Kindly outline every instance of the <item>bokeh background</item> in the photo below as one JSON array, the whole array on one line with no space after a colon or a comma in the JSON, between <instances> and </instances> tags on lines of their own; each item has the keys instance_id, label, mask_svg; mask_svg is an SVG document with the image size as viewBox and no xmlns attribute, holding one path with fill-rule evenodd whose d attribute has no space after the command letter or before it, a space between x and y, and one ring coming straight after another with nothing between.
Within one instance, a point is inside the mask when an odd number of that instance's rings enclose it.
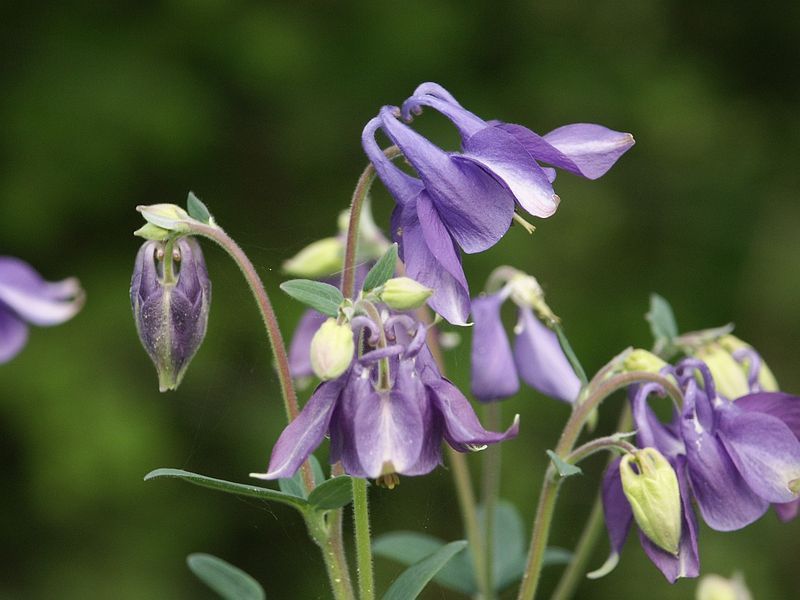
<instances>
[{"instance_id":1,"label":"bokeh background","mask_svg":"<svg viewBox=\"0 0 800 600\"><path fill-rule=\"evenodd\" d=\"M212 598L184 566L184 555L199 550L219 555L257 576L271 598L326 598L324 568L298 517L288 509L235 499L174 481L143 483L142 475L159 466L177 467L240 481L263 467L284 422L275 378L256 310L235 268L217 248L205 248L215 291L208 336L178 392L159 395L154 372L136 337L127 296L141 203L182 202L192 188L251 256L274 295L284 332L290 334L302 310L279 293L280 263L316 238L331 235L365 161L359 142L361 128L383 103L400 103L422 80L440 81L475 113L547 131L563 124L587 120L634 133L638 143L605 178L591 183L562 173L556 183L562 207L530 237L515 228L493 250L464 260L475 292L495 265L508 262L538 275L587 369L594 370L625 346L651 343L643 317L651 290L670 298L683 331L735 321L739 335L759 348L787 390L800 391L797 350L800 341L799 124L800 5L640 0L578 2L272 2L203 0L97 3L66 0L56 3L4 3L0 11L0 253L24 257L52 280L77 274L89 295L84 311L64 327L34 331L24 353L0 369L0 457L4 488L0 498L0 597L42 599ZM703 528L700 553L705 573L742 571L757 599L793 598L800 583L798 523L783 525L771 513L749 529L724 535ZM567 415L566 407L527 390L504 405L505 416L522 413L522 434L504 448L503 493L531 521L545 456ZM453 540L462 536L449 473L441 469L426 478L405 478L394 492L373 488L373 530L413 529ZM691 598L695 581L668 585L631 538L617 570L603 580L582 584L579 598ZM575 544L603 465L598 459L563 487L552 543L569 548ZM469 333L448 358L451 376L467 389ZM455 138L444 120L428 112L417 122L438 141L451 148ZM399 566L378 558L377 571L381 590L399 571ZM391 201L379 187L374 198L378 220L385 225ZM601 428L614 422L621 398L604 409ZM544 591L553 588L560 568L546 571ZM604 539L591 562L598 567L607 553ZM426 598L457 597L432 586Z\"/></svg>"}]
</instances>

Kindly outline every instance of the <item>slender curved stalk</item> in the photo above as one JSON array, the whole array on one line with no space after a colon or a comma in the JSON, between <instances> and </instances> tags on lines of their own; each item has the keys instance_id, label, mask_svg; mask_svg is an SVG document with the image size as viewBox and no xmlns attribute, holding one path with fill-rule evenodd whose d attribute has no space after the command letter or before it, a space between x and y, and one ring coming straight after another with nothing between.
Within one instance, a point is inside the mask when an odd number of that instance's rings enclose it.
<instances>
[{"instance_id":1,"label":"slender curved stalk","mask_svg":"<svg viewBox=\"0 0 800 600\"><path fill-rule=\"evenodd\" d=\"M676 404L680 405L682 401L681 393L669 379L655 373L635 371L612 376L605 380L598 382L584 402L575 407L563 430L554 452L563 459L567 458L591 413L606 398L615 392L633 384L647 382L659 383ZM533 600L537 589L560 483L551 464L546 470L539 499L532 533L527 562L517 600Z\"/></svg>"},{"instance_id":2,"label":"slender curved stalk","mask_svg":"<svg viewBox=\"0 0 800 600\"><path fill-rule=\"evenodd\" d=\"M352 483L354 500L353 505L356 543L358 583L360 600L374 600L374 582L370 533L370 527L368 505L367 484L366 480L359 478L353 478Z\"/></svg>"},{"instance_id":3,"label":"slender curved stalk","mask_svg":"<svg viewBox=\"0 0 800 600\"><path fill-rule=\"evenodd\" d=\"M602 499L602 493L598 491L588 518L573 554L573 558L567 566L550 600L567 600L573 596L579 584L587 570L589 560L603 530L604 518ZM617 427L616 431L627 431L632 425L632 418L630 405L625 402ZM609 462L614 461L612 456Z\"/></svg>"},{"instance_id":4,"label":"slender curved stalk","mask_svg":"<svg viewBox=\"0 0 800 600\"><path fill-rule=\"evenodd\" d=\"M238 244L219 227L192 222L190 233L203 236L215 242L227 252L241 270L256 301L266 329L277 368L285 411L289 422L295 419L299 413L297 398L290 372L288 356L276 316L268 295L260 278L253 264ZM346 600L354 597L350 575L341 538L341 511L331 511L339 514L337 523L336 514L330 514L328 527L324 530L308 521L309 533L321 548L333 593L337 599ZM305 461L300 468L305 486L310 492L315 486L313 473L309 462Z\"/></svg>"}]
</instances>

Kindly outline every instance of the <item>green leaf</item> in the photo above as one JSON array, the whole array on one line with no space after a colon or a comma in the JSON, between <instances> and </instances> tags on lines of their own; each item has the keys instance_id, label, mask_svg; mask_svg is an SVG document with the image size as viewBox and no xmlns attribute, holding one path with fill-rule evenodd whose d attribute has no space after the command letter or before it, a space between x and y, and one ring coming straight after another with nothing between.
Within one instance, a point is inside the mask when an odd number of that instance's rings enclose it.
<instances>
[{"instance_id":1,"label":"green leaf","mask_svg":"<svg viewBox=\"0 0 800 600\"><path fill-rule=\"evenodd\" d=\"M265 594L260 584L247 573L223 560L209 554L195 553L187 556L187 565L194 574L210 588L216 592L225 600L264 600Z\"/></svg>"},{"instance_id":2,"label":"green leaf","mask_svg":"<svg viewBox=\"0 0 800 600\"><path fill-rule=\"evenodd\" d=\"M187 213L193 218L203 223L209 224L212 218L212 217L207 207L194 193L190 191L187 198Z\"/></svg>"},{"instance_id":3,"label":"green leaf","mask_svg":"<svg viewBox=\"0 0 800 600\"><path fill-rule=\"evenodd\" d=\"M278 479L279 488L283 492L299 498L308 499L308 493L303 479L302 470L298 470L292 478L284 478ZM325 477L320 464L316 458L312 453L308 459L311 465L315 486L318 486L325 482Z\"/></svg>"},{"instance_id":4,"label":"green leaf","mask_svg":"<svg viewBox=\"0 0 800 600\"><path fill-rule=\"evenodd\" d=\"M663 351L672 345L672 340L678 336L678 329L672 308L666 299L657 294L653 293L650 297L650 308L645 317L649 323L654 340L656 353Z\"/></svg>"},{"instance_id":5,"label":"green leaf","mask_svg":"<svg viewBox=\"0 0 800 600\"><path fill-rule=\"evenodd\" d=\"M407 566L414 564L445 546L446 542L436 537L421 533L406 531L396 531L379 536L375 538L372 548L375 555L390 559ZM477 589L472 572L471 560L467 551L457 555L435 575L434 581L447 588L470 596L476 593Z\"/></svg>"},{"instance_id":6,"label":"green leaf","mask_svg":"<svg viewBox=\"0 0 800 600\"><path fill-rule=\"evenodd\" d=\"M396 243L390 247L369 271L364 281L363 288L365 292L369 291L382 285L389 279L393 277L395 270L398 254L398 247Z\"/></svg>"},{"instance_id":7,"label":"green leaf","mask_svg":"<svg viewBox=\"0 0 800 600\"><path fill-rule=\"evenodd\" d=\"M455 555L466 547L467 542L462 540L447 544L421 560L404 571L392 584L383 596L383 600L411 600L417 597L428 583L448 562Z\"/></svg>"},{"instance_id":8,"label":"green leaf","mask_svg":"<svg viewBox=\"0 0 800 600\"><path fill-rule=\"evenodd\" d=\"M586 386L588 382L587 376L579 360L567 338L562 326L558 323L554 323L553 327L558 338L560 344L575 373L581 381L582 386Z\"/></svg>"},{"instance_id":9,"label":"green leaf","mask_svg":"<svg viewBox=\"0 0 800 600\"><path fill-rule=\"evenodd\" d=\"M266 488L245 484L236 483L209 477L190 472L177 469L164 468L155 470L145 475L145 481L161 478L176 478L203 487L231 494L255 498L267 501L272 501L288 505L302 511L307 510L309 506L307 501L289 494Z\"/></svg>"},{"instance_id":10,"label":"green leaf","mask_svg":"<svg viewBox=\"0 0 800 600\"><path fill-rule=\"evenodd\" d=\"M547 454L550 458L562 479L570 476L582 474L582 470L575 465L566 462L554 452L550 450L546 450Z\"/></svg>"},{"instance_id":11,"label":"green leaf","mask_svg":"<svg viewBox=\"0 0 800 600\"><path fill-rule=\"evenodd\" d=\"M328 316L335 317L338 315L339 307L344 299L339 289L331 285L325 283L303 279L295 279L284 282L280 286L281 289L295 299Z\"/></svg>"},{"instance_id":12,"label":"green leaf","mask_svg":"<svg viewBox=\"0 0 800 600\"><path fill-rule=\"evenodd\" d=\"M324 482L313 490L308 497L308 502L317 509L324 510L330 510L340 508L350 503L353 499L352 486L352 478L345 475L335 477Z\"/></svg>"}]
</instances>

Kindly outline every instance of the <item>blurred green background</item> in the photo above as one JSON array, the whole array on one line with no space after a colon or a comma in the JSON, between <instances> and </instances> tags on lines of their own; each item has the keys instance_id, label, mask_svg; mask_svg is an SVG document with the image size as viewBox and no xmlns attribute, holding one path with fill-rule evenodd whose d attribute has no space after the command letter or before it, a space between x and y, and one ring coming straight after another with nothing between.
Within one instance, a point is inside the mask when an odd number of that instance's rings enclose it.
<instances>
[{"instance_id":1,"label":"blurred green background","mask_svg":"<svg viewBox=\"0 0 800 600\"><path fill-rule=\"evenodd\" d=\"M58 3L3 3L0 16L0 253L24 257L51 280L77 274L88 292L88 303L78 318L53 330L35 330L24 353L0 369L0 457L4 481L0 504L0 598L212 598L183 565L186 553L205 550L241 566L261 580L270 598L326 598L323 566L298 517L288 509L244 501L172 481L142 483L142 475L159 466L177 467L240 481L264 466L284 422L277 386L256 310L235 268L217 248L205 247L215 290L208 335L178 393L159 395L154 371L135 334L128 299L129 278L138 242L130 233L140 225L137 203L182 202L193 189L252 257L273 295L288 337L302 310L277 292L282 261L316 238L331 235L365 161L359 144L360 130L384 103L399 103L423 80L439 81L480 116L522 123L541 133L567 123L587 121L634 133L638 145L597 183L559 174L560 211L529 237L516 228L488 253L464 258L475 293L495 264L510 263L538 275L586 367L593 371L625 346L651 343L643 316L651 290L670 298L683 331L735 321L739 335L761 350L786 390L800 391L796 349L800 336L799 110L800 5L638 0L578 2L259 2L211 0L97 3L64 0ZM702 529L702 569L727 575L741 569L757 599L793 598L800 583L798 522L783 526L772 513L747 530L725 534ZM505 416L522 413L522 434L504 447L503 492L531 520L545 457L567 415L566 407L527 390L504 406ZM404 479L394 492L373 488L373 530L415 529L452 540L461 536L448 470L440 469L430 476ZM631 537L618 569L603 580L582 584L579 598L691 598L695 581L667 584ZM603 466L599 458L563 488L552 543L574 546ZM451 375L465 390L468 383L468 336L449 357ZM445 121L427 111L418 124L445 146L455 140ZM398 565L377 560L380 590L400 571ZM385 226L391 201L382 189L376 189L376 215ZM603 413L601 427L611 427L621 401L617 398ZM553 588L560 569L547 570L544 591ZM604 539L591 563L598 567L607 552ZM427 598L456 597L432 587Z\"/></svg>"}]
</instances>

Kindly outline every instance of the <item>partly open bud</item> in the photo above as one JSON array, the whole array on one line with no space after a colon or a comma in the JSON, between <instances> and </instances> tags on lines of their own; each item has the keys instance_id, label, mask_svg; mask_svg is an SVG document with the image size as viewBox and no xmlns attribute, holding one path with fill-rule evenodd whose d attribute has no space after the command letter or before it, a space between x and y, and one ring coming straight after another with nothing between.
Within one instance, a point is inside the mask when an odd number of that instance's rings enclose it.
<instances>
[{"instance_id":1,"label":"partly open bud","mask_svg":"<svg viewBox=\"0 0 800 600\"><path fill-rule=\"evenodd\" d=\"M733 400L750 393L750 388L745 367L733 357L732 353L726 349L718 342L712 342L696 350L693 356L706 363L713 377L717 392L726 398Z\"/></svg>"},{"instance_id":2,"label":"partly open bud","mask_svg":"<svg viewBox=\"0 0 800 600\"><path fill-rule=\"evenodd\" d=\"M743 580L740 575L736 575L730 580L715 574L710 574L705 576L701 579L696 592L696 600L752 600L752 597Z\"/></svg>"},{"instance_id":3,"label":"partly open bud","mask_svg":"<svg viewBox=\"0 0 800 600\"><path fill-rule=\"evenodd\" d=\"M408 277L398 277L389 279L382 287L380 294L380 300L392 309L399 310L410 310L420 308L433 293L433 290Z\"/></svg>"},{"instance_id":4,"label":"partly open bud","mask_svg":"<svg viewBox=\"0 0 800 600\"><path fill-rule=\"evenodd\" d=\"M339 238L330 237L316 241L302 249L298 254L284 262L283 269L286 273L299 277L315 279L326 277L342 269L344 250L344 244Z\"/></svg>"},{"instance_id":5,"label":"partly open bud","mask_svg":"<svg viewBox=\"0 0 800 600\"><path fill-rule=\"evenodd\" d=\"M193 221L189 214L179 206L172 204L157 204L153 205L147 205L137 206L137 211L139 211L147 222L160 228L173 232L180 233L188 231L189 227L189 221Z\"/></svg>"},{"instance_id":6,"label":"partly open bud","mask_svg":"<svg viewBox=\"0 0 800 600\"><path fill-rule=\"evenodd\" d=\"M664 367L668 366L664 360L652 353L643 349L634 349L625 356L623 364L624 370L629 372L640 371L659 374Z\"/></svg>"},{"instance_id":7,"label":"partly open bud","mask_svg":"<svg viewBox=\"0 0 800 600\"><path fill-rule=\"evenodd\" d=\"M620 474L623 490L630 504L635 519L642 532L655 544L673 555L677 555L681 536L681 517L682 511L679 487L676 473L666 458L655 448L644 448L622 458L620 465Z\"/></svg>"},{"instance_id":8,"label":"partly open bud","mask_svg":"<svg viewBox=\"0 0 800 600\"><path fill-rule=\"evenodd\" d=\"M310 360L315 374L322 380L336 379L346 371L353 359L355 348L352 330L348 324L338 324L336 319L330 317L321 326L312 338L310 349Z\"/></svg>"},{"instance_id":9,"label":"partly open bud","mask_svg":"<svg viewBox=\"0 0 800 600\"><path fill-rule=\"evenodd\" d=\"M176 389L205 335L211 296L211 286L200 246L194 238L179 238L172 248L172 257L165 256L166 243L147 240L138 251L131 283L130 295L137 331L144 347L154 363L158 373L160 391Z\"/></svg>"},{"instance_id":10,"label":"partly open bud","mask_svg":"<svg viewBox=\"0 0 800 600\"><path fill-rule=\"evenodd\" d=\"M742 365L748 373L754 356L758 359L760 364L757 378L761 391L779 391L779 386L773 374L761 356L757 354L754 348L742 340L730 334L722 337L719 341L720 345L731 353Z\"/></svg>"}]
</instances>

